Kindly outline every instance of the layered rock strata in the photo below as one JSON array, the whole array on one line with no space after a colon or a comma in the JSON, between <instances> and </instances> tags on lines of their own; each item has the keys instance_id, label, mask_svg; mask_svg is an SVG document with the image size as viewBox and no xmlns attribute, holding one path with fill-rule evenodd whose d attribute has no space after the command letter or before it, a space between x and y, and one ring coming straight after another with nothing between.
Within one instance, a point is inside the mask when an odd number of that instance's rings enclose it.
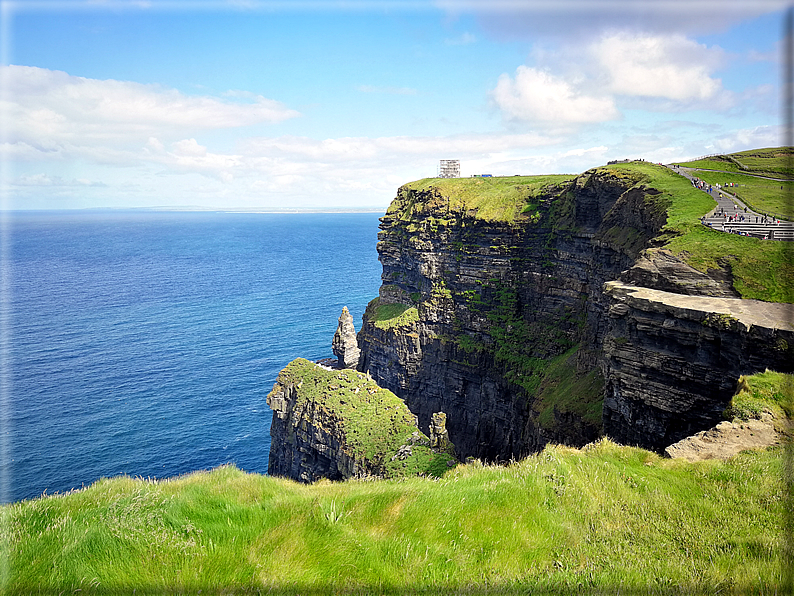
<instances>
[{"instance_id":1,"label":"layered rock strata","mask_svg":"<svg viewBox=\"0 0 794 596\"><path fill-rule=\"evenodd\" d=\"M606 382L603 409L604 433L625 442L662 450L673 443L717 424L735 392L739 375L762 372L767 368L782 372L794 371L794 306L731 298L692 296L627 285L616 281L605 284L604 293L611 298L608 320L608 328L603 346L603 366Z\"/></svg>"},{"instance_id":2,"label":"layered rock strata","mask_svg":"<svg viewBox=\"0 0 794 596\"><path fill-rule=\"evenodd\" d=\"M482 220L474 210L451 208L450 199L435 189L417 190L404 186L382 220L377 251L384 269L378 305L400 303L417 308L416 320L391 327L377 325L369 312L358 336L362 352L359 368L406 401L424 429L429 428L431 413L443 410L452 416L447 429L461 456L491 460L519 458L551 441L582 445L599 437L601 389L598 366L607 302L600 288L632 266L639 252L665 223L664 204L658 204L657 192L605 171L593 171L562 186L550 187L527 199L531 211L511 221ZM579 405L554 395L560 379L548 379L546 373L552 363L566 368L559 375L586 387Z\"/></svg>"},{"instance_id":3,"label":"layered rock strata","mask_svg":"<svg viewBox=\"0 0 794 596\"><path fill-rule=\"evenodd\" d=\"M360 369L402 398L418 417L421 429L429 429L432 413L442 410L451 415L447 428L460 456L496 460L522 457L552 441L581 446L605 432L616 440L659 450L689 433L707 429L717 421L735 389L738 375L768 368L789 371L791 356L778 340L791 345L785 328L754 323L726 330L704 322L714 305L701 301L696 318L648 312L628 304L616 305L617 295L604 291L605 283L616 280L691 297L735 298L729 264L701 273L655 243L666 221L669 200L625 171L596 169L567 182L528 193L523 214L502 220L480 216L477 210L433 187L416 183L402 187L381 222L377 251L383 267L381 290L366 312L359 336ZM379 314L385 305L398 305L415 315L385 322Z\"/></svg>"},{"instance_id":4,"label":"layered rock strata","mask_svg":"<svg viewBox=\"0 0 794 596\"><path fill-rule=\"evenodd\" d=\"M484 201L466 201L477 184L487 194L489 181L457 182L450 192L423 181L403 186L382 220L377 248L383 271L379 296L369 304L357 339L358 371L327 371L339 376L318 381L316 369L284 370L267 401L274 410L270 473L310 481L320 477L336 479L365 475L390 476L443 468L453 455L491 460L519 459L551 442L580 446L606 434L617 441L663 451L669 444L718 424L736 389L738 375L772 369L789 373L794 363L793 307L738 299L733 286L729 259L702 273L662 247L669 199L627 170L598 168L566 182L542 186L510 181L518 211L494 216ZM344 310L333 344L341 367L353 363L352 319ZM380 391L387 388L388 407L378 400L351 401ZM387 437L388 448L370 449L373 437ZM357 381L367 384L366 394L352 387ZM502 180L496 196L505 197L506 181Z\"/></svg>"}]
</instances>

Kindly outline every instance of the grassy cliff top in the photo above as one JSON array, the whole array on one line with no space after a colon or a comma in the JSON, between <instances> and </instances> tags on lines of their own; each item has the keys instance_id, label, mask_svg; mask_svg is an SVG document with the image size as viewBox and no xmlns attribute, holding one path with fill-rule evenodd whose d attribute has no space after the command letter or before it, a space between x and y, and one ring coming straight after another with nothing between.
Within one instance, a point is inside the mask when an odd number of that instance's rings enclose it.
<instances>
[{"instance_id":1,"label":"grassy cliff top","mask_svg":"<svg viewBox=\"0 0 794 596\"><path fill-rule=\"evenodd\" d=\"M480 219L511 223L519 220L522 212L535 207L537 197L544 194L553 201L563 200L564 191L575 178L578 185L594 174L605 173L622 181L627 189L636 186L658 189L662 193L653 197L653 204L667 209L667 221L657 242L700 271L729 267L734 280L734 287L743 298L777 302L794 302L794 259L790 258L791 243L766 241L721 232L701 225L699 219L713 208L715 203L707 194L692 187L688 180L665 167L647 162L631 162L595 168L579 176L559 175L547 176L445 179L429 178L403 185L386 213L402 219L443 218L463 213ZM780 162L779 149L765 149L736 155L771 152ZM420 201L416 193L426 193Z\"/></svg>"},{"instance_id":2,"label":"grassy cliff top","mask_svg":"<svg viewBox=\"0 0 794 596\"><path fill-rule=\"evenodd\" d=\"M358 459L364 459L384 468L387 477L400 477L422 473L437 474L446 469L446 461L451 458L447 454L433 454L428 447L418 444L412 447L412 455L402 460L390 461L401 446L407 443L413 432L418 432L413 415L402 400L389 390L380 387L365 374L351 369L328 370L300 357L291 362L280 372L273 390L275 392L292 385L296 391L296 400L293 410L301 411L306 402L316 402L334 418L344 434L344 444L349 454ZM429 442L428 438L420 432L420 438Z\"/></svg>"},{"instance_id":3,"label":"grassy cliff top","mask_svg":"<svg viewBox=\"0 0 794 596\"><path fill-rule=\"evenodd\" d=\"M759 239L724 233L701 225L699 219L714 207L715 201L705 193L693 187L687 179L662 166L637 162L608 166L604 168L637 183L662 191L655 199L667 203L668 219L657 241L696 269L703 271L728 266L733 277L735 288L743 298L762 300L772 302L794 302L794 263L791 258L792 245L788 242L763 241Z\"/></svg>"},{"instance_id":4,"label":"grassy cliff top","mask_svg":"<svg viewBox=\"0 0 794 596\"><path fill-rule=\"evenodd\" d=\"M401 187L401 191L436 191L447 201L444 207L451 212L466 213L471 212L476 218L491 221L503 221L512 222L530 201L549 186L562 184L573 179L576 175L544 175L540 176L517 176L482 178L428 178L412 182ZM403 211L410 207L398 196L388 209L387 214Z\"/></svg>"},{"instance_id":5,"label":"grassy cliff top","mask_svg":"<svg viewBox=\"0 0 794 596\"><path fill-rule=\"evenodd\" d=\"M165 481L126 478L102 479L82 491L2 506L0 532L4 553L3 594L42 594L198 593L376 594L503 593L631 593L784 593L784 552L779 543L786 497L781 482L783 449L742 454L727 462L713 460L695 463L664 459L652 453L603 440L582 450L551 446L535 456L508 466L484 466L478 462L456 467L439 480L416 478L394 481L303 484L240 471L231 465Z\"/></svg>"},{"instance_id":6,"label":"grassy cliff top","mask_svg":"<svg viewBox=\"0 0 794 596\"><path fill-rule=\"evenodd\" d=\"M755 211L786 219L791 219L793 207L790 200L794 187L794 172L791 168L794 151L793 147L780 147L751 150L724 155L719 155L689 162L681 162L680 165L695 169L693 174L711 184L735 184L725 190L734 194Z\"/></svg>"},{"instance_id":7,"label":"grassy cliff top","mask_svg":"<svg viewBox=\"0 0 794 596\"><path fill-rule=\"evenodd\" d=\"M790 160L794 152L794 147L774 147L770 148L755 149L728 154L711 156L703 159L686 162L675 162L679 165L688 167L740 173L745 173L794 180L794 174L791 170Z\"/></svg>"}]
</instances>

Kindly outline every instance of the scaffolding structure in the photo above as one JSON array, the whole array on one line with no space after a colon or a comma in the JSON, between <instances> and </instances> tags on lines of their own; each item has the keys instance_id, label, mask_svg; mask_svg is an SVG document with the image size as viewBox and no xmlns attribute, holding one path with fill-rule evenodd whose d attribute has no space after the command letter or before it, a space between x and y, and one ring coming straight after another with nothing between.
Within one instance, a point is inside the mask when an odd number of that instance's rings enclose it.
<instances>
[{"instance_id":1,"label":"scaffolding structure","mask_svg":"<svg viewBox=\"0 0 794 596\"><path fill-rule=\"evenodd\" d=\"M460 178L460 160L440 160L438 171L438 178Z\"/></svg>"}]
</instances>

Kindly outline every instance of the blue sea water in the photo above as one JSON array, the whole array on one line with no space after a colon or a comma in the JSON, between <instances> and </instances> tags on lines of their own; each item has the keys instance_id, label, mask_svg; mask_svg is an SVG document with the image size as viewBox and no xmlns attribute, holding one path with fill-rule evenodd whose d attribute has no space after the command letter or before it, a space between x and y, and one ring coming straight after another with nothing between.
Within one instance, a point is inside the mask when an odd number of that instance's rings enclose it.
<instances>
[{"instance_id":1,"label":"blue sea water","mask_svg":"<svg viewBox=\"0 0 794 596\"><path fill-rule=\"evenodd\" d=\"M8 274L7 372L4 406L3 503L73 489L110 476L168 477L232 462L245 471L267 473L271 414L265 399L280 369L297 356L315 359L331 355L331 342L342 307L348 305L358 329L366 303L377 294L381 276L376 250L378 214L265 214L174 212L51 212L13 214L7 231L6 270Z\"/></svg>"}]
</instances>

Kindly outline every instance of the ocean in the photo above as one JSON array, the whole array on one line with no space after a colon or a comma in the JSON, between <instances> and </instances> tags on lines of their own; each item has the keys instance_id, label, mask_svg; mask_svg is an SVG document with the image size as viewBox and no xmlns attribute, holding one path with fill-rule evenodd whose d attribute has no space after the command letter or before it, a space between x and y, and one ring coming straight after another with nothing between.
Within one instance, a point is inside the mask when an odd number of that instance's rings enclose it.
<instances>
[{"instance_id":1,"label":"ocean","mask_svg":"<svg viewBox=\"0 0 794 596\"><path fill-rule=\"evenodd\" d=\"M378 217L377 213L279 214L180 212L78 212L20 212L10 216L5 249L5 350L0 443L0 502L11 502L86 486L102 477L121 475L163 478L232 463L249 472L267 473L272 414L265 401L280 369L296 357L315 359L332 356L331 341L343 306L348 306L358 331L366 304L379 292L381 268L376 253Z\"/></svg>"}]
</instances>

